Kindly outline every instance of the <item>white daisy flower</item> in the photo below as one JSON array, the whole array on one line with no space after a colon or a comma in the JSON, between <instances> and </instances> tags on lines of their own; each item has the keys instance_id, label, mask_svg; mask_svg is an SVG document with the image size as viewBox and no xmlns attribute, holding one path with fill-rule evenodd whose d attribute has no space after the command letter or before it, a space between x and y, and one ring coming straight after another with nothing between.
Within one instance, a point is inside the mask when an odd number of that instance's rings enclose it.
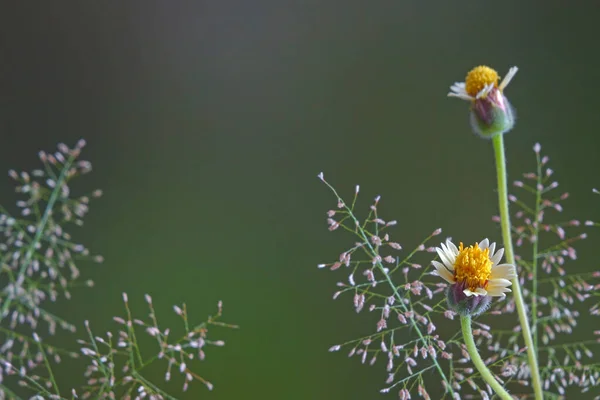
<instances>
[{"instance_id":1,"label":"white daisy flower","mask_svg":"<svg viewBox=\"0 0 600 400\"><path fill-rule=\"evenodd\" d=\"M498 86L499 77L498 73L490 67L484 66L479 66L472 69L468 74L464 82L456 82L450 87L451 91L448 95L450 97L456 97L468 101L474 101L478 99L486 98L489 93L495 88L502 92L508 85L518 71L518 67L515 66L510 68L507 74Z\"/></svg>"},{"instance_id":2,"label":"white daisy flower","mask_svg":"<svg viewBox=\"0 0 600 400\"><path fill-rule=\"evenodd\" d=\"M514 110L503 92L518 71L517 67L510 68L507 74L499 85L499 74L492 68L485 66L477 66L468 73L464 82L456 82L450 88L449 96L471 102L471 111L470 120L473 130L482 137L489 138L497 134L507 133L514 125L515 121Z\"/></svg>"},{"instance_id":3,"label":"white daisy flower","mask_svg":"<svg viewBox=\"0 0 600 400\"><path fill-rule=\"evenodd\" d=\"M511 280L516 277L516 270L513 264L499 264L504 253L504 248L495 252L496 243L490 244L487 238L472 246L464 247L462 242L458 248L449 240L436 249L441 262L431 261L436 270L435 273L460 290L466 297L477 296L505 297L505 292L510 292Z\"/></svg>"}]
</instances>

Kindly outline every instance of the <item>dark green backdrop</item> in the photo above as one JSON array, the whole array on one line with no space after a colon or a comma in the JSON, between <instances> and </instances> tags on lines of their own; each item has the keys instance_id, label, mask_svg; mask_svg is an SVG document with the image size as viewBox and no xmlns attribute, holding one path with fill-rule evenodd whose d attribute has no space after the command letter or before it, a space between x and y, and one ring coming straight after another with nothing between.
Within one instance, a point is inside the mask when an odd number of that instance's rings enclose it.
<instances>
[{"instance_id":1,"label":"dark green backdrop","mask_svg":"<svg viewBox=\"0 0 600 400\"><path fill-rule=\"evenodd\" d=\"M194 318L212 313L218 300L224 300L226 320L242 325L242 330L215 333L227 340L227 347L211 350L201 372L216 385L210 395L197 383L187 398L329 399L376 398L386 376L382 366L367 368L343 355L327 353L329 345L372 331L364 316L354 315L349 300L330 301L335 282L343 276L317 270L316 264L331 261L350 242L327 233L324 214L334 200L316 176L321 170L342 192L349 193L360 182L366 200L381 193L388 218L398 219L397 238L410 247L438 226L458 240L474 241L486 236L499 241L500 233L489 217L496 212L492 143L475 138L467 125L467 103L445 98L449 87L475 65L486 62L504 74L512 64L521 68L507 92L519 115L516 129L507 136L509 179L534 168L533 143L541 142L564 189L573 195L564 203L568 218L599 219L600 200L590 189L600 186L598 87L600 66L597 23L600 12L596 2L541 2L295 1L291 0L222 1L2 2L0 13L0 171L36 166L36 151L84 137L90 143L85 153L96 169L81 186L103 188L106 196L94 204L86 225L76 237L107 258L103 266L83 270L98 283L94 289L77 292L73 302L62 301L58 311L80 326L86 317L100 333L113 326L111 317L121 312L120 292L127 291L139 316L145 313L143 293L151 293L164 320L174 322L171 304L186 302ZM583 268L598 268L593 248L600 238L595 233L579 250ZM0 180L2 204L14 201L8 178ZM62 371L65 388L80 381L81 370Z\"/></svg>"}]
</instances>

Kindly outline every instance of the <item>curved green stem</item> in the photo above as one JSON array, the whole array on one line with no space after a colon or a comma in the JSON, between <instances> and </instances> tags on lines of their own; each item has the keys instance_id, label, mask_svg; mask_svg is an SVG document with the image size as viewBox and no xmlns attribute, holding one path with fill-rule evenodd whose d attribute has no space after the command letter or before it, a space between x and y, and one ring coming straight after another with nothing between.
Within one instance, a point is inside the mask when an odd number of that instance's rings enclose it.
<instances>
[{"instance_id":1,"label":"curved green stem","mask_svg":"<svg viewBox=\"0 0 600 400\"><path fill-rule=\"evenodd\" d=\"M504 400L513 400L512 396L508 393L487 367L478 352L473 336L471 325L471 316L461 316L461 326L464 339L467 349L473 363L482 377L490 386L499 397Z\"/></svg>"},{"instance_id":2,"label":"curved green stem","mask_svg":"<svg viewBox=\"0 0 600 400\"><path fill-rule=\"evenodd\" d=\"M512 243L510 218L508 208L507 180L506 173L506 166L503 137L503 134L497 134L492 139L495 154L500 214L502 233L506 258L507 262L516 266ZM522 331L527 350L528 362L530 368L532 381L536 400L543 400L543 395L539 370L536 354L536 350L533 341L525 303L523 297L518 276L512 280L512 289Z\"/></svg>"}]
</instances>

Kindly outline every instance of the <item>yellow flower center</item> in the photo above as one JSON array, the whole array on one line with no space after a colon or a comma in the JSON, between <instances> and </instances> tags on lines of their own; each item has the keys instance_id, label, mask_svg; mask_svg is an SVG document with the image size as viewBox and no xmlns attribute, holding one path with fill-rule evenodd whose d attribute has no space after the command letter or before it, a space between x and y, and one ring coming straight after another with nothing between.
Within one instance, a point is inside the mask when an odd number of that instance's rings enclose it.
<instances>
[{"instance_id":1,"label":"yellow flower center","mask_svg":"<svg viewBox=\"0 0 600 400\"><path fill-rule=\"evenodd\" d=\"M496 88L498 85L499 76L497 72L491 68L486 66L477 66L470 71L467 75L465 82L465 90L470 96L474 97L486 86L493 83Z\"/></svg>"},{"instance_id":2,"label":"yellow flower center","mask_svg":"<svg viewBox=\"0 0 600 400\"><path fill-rule=\"evenodd\" d=\"M478 288L486 288L491 274L492 266L492 262L489 255L489 248L481 249L477 243L473 246L465 248L461 241L459 248L459 253L456 257L454 265L454 276L457 281L466 283L466 287L472 291Z\"/></svg>"}]
</instances>

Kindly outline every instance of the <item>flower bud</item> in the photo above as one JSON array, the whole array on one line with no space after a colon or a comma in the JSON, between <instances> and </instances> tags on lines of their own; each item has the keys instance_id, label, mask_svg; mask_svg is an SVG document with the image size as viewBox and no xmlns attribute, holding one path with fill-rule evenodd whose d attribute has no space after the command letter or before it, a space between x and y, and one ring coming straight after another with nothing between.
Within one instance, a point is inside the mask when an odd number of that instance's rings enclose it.
<instances>
[{"instance_id":1,"label":"flower bud","mask_svg":"<svg viewBox=\"0 0 600 400\"><path fill-rule=\"evenodd\" d=\"M490 138L497 134L504 134L513 128L515 121L513 109L503 92L494 87L486 96L475 100L472 104L470 115L470 119L471 125L475 133L484 138Z\"/></svg>"},{"instance_id":2,"label":"flower bud","mask_svg":"<svg viewBox=\"0 0 600 400\"><path fill-rule=\"evenodd\" d=\"M448 307L462 316L478 316L487 310L491 303L492 297L485 295L466 295L464 292L467 287L466 282L458 282L449 286L446 291L446 295Z\"/></svg>"}]
</instances>

